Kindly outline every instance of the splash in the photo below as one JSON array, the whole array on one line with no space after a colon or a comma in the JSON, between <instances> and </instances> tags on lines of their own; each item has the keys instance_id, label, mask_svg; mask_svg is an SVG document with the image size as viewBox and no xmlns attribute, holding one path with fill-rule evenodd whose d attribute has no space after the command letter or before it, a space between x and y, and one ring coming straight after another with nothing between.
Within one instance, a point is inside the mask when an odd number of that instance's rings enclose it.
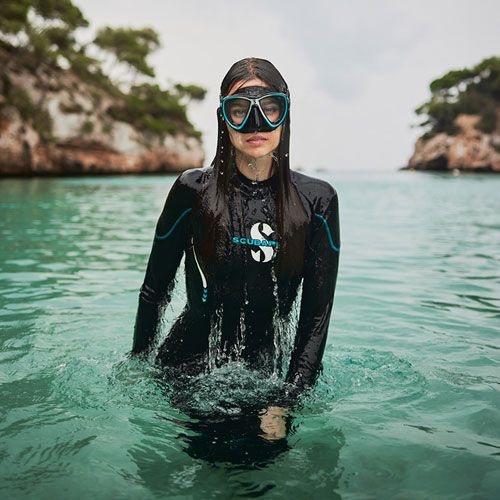
<instances>
[{"instance_id":1,"label":"splash","mask_svg":"<svg viewBox=\"0 0 500 500\"><path fill-rule=\"evenodd\" d=\"M284 376L288 368L295 338L295 334L297 330L302 292L302 282L300 285L292 305L289 313L287 317L280 312L280 305L278 289L278 282L274 266L271 268L271 275L273 283L273 294L275 302L275 313L273 321L274 333L273 344L274 344L273 367L273 373L280 377Z\"/></svg>"},{"instance_id":2,"label":"splash","mask_svg":"<svg viewBox=\"0 0 500 500\"><path fill-rule=\"evenodd\" d=\"M252 410L258 410L270 405L276 405L287 395L288 385L275 375L270 376L258 370L252 370L242 361L230 361L220 366L215 368L209 373L204 373L194 377L187 377L182 381L176 380L177 389L170 393L171 399L171 404L182 409L183 411L214 415L218 414L233 415Z\"/></svg>"},{"instance_id":3,"label":"splash","mask_svg":"<svg viewBox=\"0 0 500 500\"><path fill-rule=\"evenodd\" d=\"M207 367L209 372L213 372L220 363L222 356L222 331L223 309L221 307L216 309L213 315L209 336L208 343L209 346L208 351Z\"/></svg>"}]
</instances>

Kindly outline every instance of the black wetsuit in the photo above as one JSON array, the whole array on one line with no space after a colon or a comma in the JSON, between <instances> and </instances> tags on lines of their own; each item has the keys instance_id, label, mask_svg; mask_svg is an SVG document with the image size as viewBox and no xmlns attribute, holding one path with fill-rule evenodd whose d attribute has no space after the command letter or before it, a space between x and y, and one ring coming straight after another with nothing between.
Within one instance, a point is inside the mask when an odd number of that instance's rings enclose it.
<instances>
[{"instance_id":1,"label":"black wetsuit","mask_svg":"<svg viewBox=\"0 0 500 500\"><path fill-rule=\"evenodd\" d=\"M337 276L340 244L337 193L328 183L291 171L291 181L295 187L307 221L307 230L297 251L302 257L300 274L289 275L275 264L281 248L276 229L277 175L256 184L237 171L233 176L227 200L227 226L211 236L217 240L212 242L214 263L205 261L201 249L207 244L201 199L208 184L213 181L213 168L206 168L185 171L173 185L158 223L144 283L141 289L135 329L133 353L145 352L151 347L159 325L162 306L169 301L176 271L184 254L185 258L187 305L158 351L157 360L160 364L179 368L189 373L197 373L207 362L209 351L218 345L217 362L238 358L246 361L253 367L267 369L276 353L277 330L281 319L287 321L301 281L302 293L299 319L286 380L300 387L313 385L319 371L326 341Z\"/></svg>"}]
</instances>

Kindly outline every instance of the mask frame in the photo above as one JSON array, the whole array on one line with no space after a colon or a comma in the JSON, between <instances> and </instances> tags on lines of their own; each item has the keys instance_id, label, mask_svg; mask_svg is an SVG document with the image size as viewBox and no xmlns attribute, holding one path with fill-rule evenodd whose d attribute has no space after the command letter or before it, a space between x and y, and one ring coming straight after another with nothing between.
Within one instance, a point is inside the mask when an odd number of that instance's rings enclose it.
<instances>
[{"instance_id":1,"label":"mask frame","mask_svg":"<svg viewBox=\"0 0 500 500\"><path fill-rule=\"evenodd\" d=\"M244 133L272 131L281 125L285 119L289 108L289 100L288 91L286 94L278 92L268 92L268 87L259 87L243 87L239 93L224 98L220 97L222 112L224 119L230 127L239 132ZM284 99L284 111L282 116L278 122L274 123L269 120L261 106L261 101L266 98L272 97L277 96ZM249 102L248 110L240 125L233 124L226 114L226 103L236 99L242 99ZM263 117L265 122L263 126L259 124L259 117ZM255 109L258 114L253 113L252 119L249 124L249 118ZM261 94L258 98L256 94ZM250 125L247 127L244 125Z\"/></svg>"}]
</instances>

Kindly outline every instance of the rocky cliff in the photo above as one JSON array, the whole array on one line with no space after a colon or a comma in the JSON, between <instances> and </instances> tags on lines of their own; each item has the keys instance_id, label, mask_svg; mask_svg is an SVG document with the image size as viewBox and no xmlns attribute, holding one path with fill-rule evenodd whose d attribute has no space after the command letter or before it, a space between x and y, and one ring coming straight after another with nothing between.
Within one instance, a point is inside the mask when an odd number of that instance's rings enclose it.
<instances>
[{"instance_id":1,"label":"rocky cliff","mask_svg":"<svg viewBox=\"0 0 500 500\"><path fill-rule=\"evenodd\" d=\"M449 135L445 133L439 133L427 140L419 138L416 143L414 152L407 165L404 169L441 171L454 170L473 172L495 172L500 173L500 128L496 128L492 133L485 133L475 128L481 117L477 115L459 114L454 122L459 132L455 135ZM497 123L500 123L500 109L497 110L498 118Z\"/></svg>"},{"instance_id":2,"label":"rocky cliff","mask_svg":"<svg viewBox=\"0 0 500 500\"><path fill-rule=\"evenodd\" d=\"M31 70L5 53L0 53L0 64L4 65L3 72L5 76L0 84L0 176L115 174L179 172L189 168L201 167L205 159L200 139L194 135L180 132L163 136L136 129L130 124L113 118L107 111L112 106L117 104L117 98L77 78L72 72L43 65ZM17 91L17 102L5 98L7 85ZM26 118L31 113L31 119Z\"/></svg>"}]
</instances>

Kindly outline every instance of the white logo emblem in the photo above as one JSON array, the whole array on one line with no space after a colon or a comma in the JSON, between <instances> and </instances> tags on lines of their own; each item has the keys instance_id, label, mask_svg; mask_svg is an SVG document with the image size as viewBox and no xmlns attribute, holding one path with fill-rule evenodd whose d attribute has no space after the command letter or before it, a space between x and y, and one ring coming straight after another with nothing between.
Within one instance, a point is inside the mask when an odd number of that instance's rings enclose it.
<instances>
[{"instance_id":1,"label":"white logo emblem","mask_svg":"<svg viewBox=\"0 0 500 500\"><path fill-rule=\"evenodd\" d=\"M250 251L253 259L258 262L269 262L273 257L275 252L275 248L269 242L269 237L275 232L268 224L260 222L253 225L250 231L250 235L253 240L260 240L260 246Z\"/></svg>"}]
</instances>

